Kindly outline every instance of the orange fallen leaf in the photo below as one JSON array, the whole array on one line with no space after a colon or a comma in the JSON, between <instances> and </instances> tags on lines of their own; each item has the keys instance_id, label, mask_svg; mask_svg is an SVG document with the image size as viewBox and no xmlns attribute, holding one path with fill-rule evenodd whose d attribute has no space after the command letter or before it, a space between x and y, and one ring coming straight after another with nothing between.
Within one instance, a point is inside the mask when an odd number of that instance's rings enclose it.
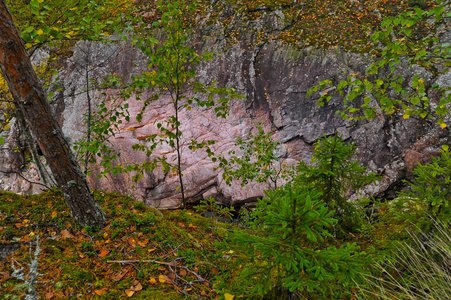
<instances>
[{"instance_id":1,"label":"orange fallen leaf","mask_svg":"<svg viewBox=\"0 0 451 300\"><path fill-rule=\"evenodd\" d=\"M127 296L128 297L132 297L133 296L135 292L128 289L126 289L125 292Z\"/></svg>"},{"instance_id":2,"label":"orange fallen leaf","mask_svg":"<svg viewBox=\"0 0 451 300\"><path fill-rule=\"evenodd\" d=\"M195 228L198 227L190 223L188 226L190 228Z\"/></svg>"},{"instance_id":3,"label":"orange fallen leaf","mask_svg":"<svg viewBox=\"0 0 451 300\"><path fill-rule=\"evenodd\" d=\"M135 291L141 291L143 287L142 287L141 283L138 283L134 288Z\"/></svg>"},{"instance_id":4,"label":"orange fallen leaf","mask_svg":"<svg viewBox=\"0 0 451 300\"><path fill-rule=\"evenodd\" d=\"M138 280L134 280L132 283L132 285L136 285L140 282Z\"/></svg>"},{"instance_id":5,"label":"orange fallen leaf","mask_svg":"<svg viewBox=\"0 0 451 300\"><path fill-rule=\"evenodd\" d=\"M119 281L123 278L126 273L126 272L122 274L120 273L113 277L114 282L115 281Z\"/></svg>"},{"instance_id":6,"label":"orange fallen leaf","mask_svg":"<svg viewBox=\"0 0 451 300\"><path fill-rule=\"evenodd\" d=\"M107 255L110 251L105 249L101 249L99 255L99 257L103 257Z\"/></svg>"},{"instance_id":7,"label":"orange fallen leaf","mask_svg":"<svg viewBox=\"0 0 451 300\"><path fill-rule=\"evenodd\" d=\"M132 247L135 247L136 245L136 240L132 237L131 237L127 240L128 244Z\"/></svg>"},{"instance_id":8,"label":"orange fallen leaf","mask_svg":"<svg viewBox=\"0 0 451 300\"><path fill-rule=\"evenodd\" d=\"M100 296L100 295L104 294L107 290L106 286L105 288L95 290L94 293Z\"/></svg>"},{"instance_id":9,"label":"orange fallen leaf","mask_svg":"<svg viewBox=\"0 0 451 300\"><path fill-rule=\"evenodd\" d=\"M68 230L66 229L64 229L61 233L64 238L71 238L72 236Z\"/></svg>"},{"instance_id":10,"label":"orange fallen leaf","mask_svg":"<svg viewBox=\"0 0 451 300\"><path fill-rule=\"evenodd\" d=\"M181 276L185 276L187 273L188 272L184 269L180 269L179 273Z\"/></svg>"},{"instance_id":11,"label":"orange fallen leaf","mask_svg":"<svg viewBox=\"0 0 451 300\"><path fill-rule=\"evenodd\" d=\"M57 216L57 211L53 211L51 215L52 219L53 218Z\"/></svg>"},{"instance_id":12,"label":"orange fallen leaf","mask_svg":"<svg viewBox=\"0 0 451 300\"><path fill-rule=\"evenodd\" d=\"M17 223L15 224L16 228L20 228L23 227L22 223Z\"/></svg>"},{"instance_id":13,"label":"orange fallen leaf","mask_svg":"<svg viewBox=\"0 0 451 300\"><path fill-rule=\"evenodd\" d=\"M140 241L142 242L138 241L138 245L141 247L145 247L149 241L148 239L144 239L146 240Z\"/></svg>"},{"instance_id":14,"label":"orange fallen leaf","mask_svg":"<svg viewBox=\"0 0 451 300\"><path fill-rule=\"evenodd\" d=\"M164 271L167 269L165 267L160 265L158 268L159 271Z\"/></svg>"},{"instance_id":15,"label":"orange fallen leaf","mask_svg":"<svg viewBox=\"0 0 451 300\"><path fill-rule=\"evenodd\" d=\"M45 299L49 299L53 298L54 294L51 292L49 292L45 294Z\"/></svg>"},{"instance_id":16,"label":"orange fallen leaf","mask_svg":"<svg viewBox=\"0 0 451 300\"><path fill-rule=\"evenodd\" d=\"M219 270L215 268L213 268L212 267L211 272L217 275L219 274Z\"/></svg>"}]
</instances>

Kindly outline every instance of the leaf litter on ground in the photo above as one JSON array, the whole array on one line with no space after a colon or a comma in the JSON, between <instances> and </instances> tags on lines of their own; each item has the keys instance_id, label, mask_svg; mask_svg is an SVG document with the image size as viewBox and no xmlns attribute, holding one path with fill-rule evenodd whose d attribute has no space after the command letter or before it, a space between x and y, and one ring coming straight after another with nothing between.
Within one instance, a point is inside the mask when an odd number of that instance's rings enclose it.
<instances>
[{"instance_id":1,"label":"leaf litter on ground","mask_svg":"<svg viewBox=\"0 0 451 300\"><path fill-rule=\"evenodd\" d=\"M222 224L222 232L214 220L206 218L192 211L175 210L159 212L121 194L94 191L96 198L108 216L107 225L100 230L88 227L80 228L73 220L60 191L53 189L38 195L18 195L6 192L0 192L0 244L18 243L21 247L13 253L14 259L26 269L30 258L30 244L34 243L36 235L40 237L42 253L40 254L38 272L42 274L36 287L40 297L44 299L188 299L217 299L219 295L214 288L215 277L226 270L230 260L228 256L220 255L223 251L217 247L215 242L222 239L227 233L229 224ZM0 263L0 279L2 299L18 299L23 293L22 282L11 276L11 255Z\"/></svg>"}]
</instances>

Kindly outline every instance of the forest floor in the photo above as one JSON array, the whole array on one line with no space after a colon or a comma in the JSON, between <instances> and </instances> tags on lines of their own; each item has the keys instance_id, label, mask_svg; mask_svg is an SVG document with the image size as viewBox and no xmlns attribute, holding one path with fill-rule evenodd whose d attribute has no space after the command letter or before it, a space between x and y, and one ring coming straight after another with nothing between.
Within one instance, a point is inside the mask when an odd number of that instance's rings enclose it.
<instances>
[{"instance_id":1,"label":"forest floor","mask_svg":"<svg viewBox=\"0 0 451 300\"><path fill-rule=\"evenodd\" d=\"M223 241L232 225L203 217L193 210L158 211L122 195L97 191L93 193L108 217L107 225L100 230L87 227L81 228L75 224L60 192L56 190L49 190L41 195L18 195L0 191L0 246L7 244L17 245L17 250L0 262L0 299L22 299L27 290L25 282L14 277L13 262L16 269L24 268L24 279L31 279L36 271L30 271L30 263L33 259L38 241L40 251L38 261L36 290L41 299L199 299L234 298L229 294L223 294L215 290L215 284L224 272L231 276L231 264L236 255Z\"/></svg>"}]
</instances>

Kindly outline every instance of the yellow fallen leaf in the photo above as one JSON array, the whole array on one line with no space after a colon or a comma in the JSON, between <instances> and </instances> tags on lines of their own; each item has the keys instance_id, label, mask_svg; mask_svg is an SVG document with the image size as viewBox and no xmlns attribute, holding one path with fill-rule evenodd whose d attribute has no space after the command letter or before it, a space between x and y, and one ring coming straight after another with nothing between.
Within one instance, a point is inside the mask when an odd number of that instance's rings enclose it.
<instances>
[{"instance_id":1,"label":"yellow fallen leaf","mask_svg":"<svg viewBox=\"0 0 451 300\"><path fill-rule=\"evenodd\" d=\"M228 294L230 293L225 293L224 296L225 299L228 300L233 300L234 299L234 295Z\"/></svg>"},{"instance_id":2,"label":"yellow fallen leaf","mask_svg":"<svg viewBox=\"0 0 451 300\"><path fill-rule=\"evenodd\" d=\"M146 250L149 252L149 253L155 251L157 249L153 248L151 249Z\"/></svg>"},{"instance_id":3,"label":"yellow fallen leaf","mask_svg":"<svg viewBox=\"0 0 451 300\"><path fill-rule=\"evenodd\" d=\"M446 128L447 126L447 124L443 123L440 125L442 129Z\"/></svg>"},{"instance_id":4,"label":"yellow fallen leaf","mask_svg":"<svg viewBox=\"0 0 451 300\"><path fill-rule=\"evenodd\" d=\"M408 119L410 116L411 115L405 114L403 116L404 119Z\"/></svg>"},{"instance_id":5,"label":"yellow fallen leaf","mask_svg":"<svg viewBox=\"0 0 451 300\"><path fill-rule=\"evenodd\" d=\"M159 280L161 283L170 282L172 281L165 275L160 275L159 278Z\"/></svg>"},{"instance_id":6,"label":"yellow fallen leaf","mask_svg":"<svg viewBox=\"0 0 451 300\"><path fill-rule=\"evenodd\" d=\"M151 284L156 284L157 283L156 279L152 277L149 281Z\"/></svg>"}]
</instances>

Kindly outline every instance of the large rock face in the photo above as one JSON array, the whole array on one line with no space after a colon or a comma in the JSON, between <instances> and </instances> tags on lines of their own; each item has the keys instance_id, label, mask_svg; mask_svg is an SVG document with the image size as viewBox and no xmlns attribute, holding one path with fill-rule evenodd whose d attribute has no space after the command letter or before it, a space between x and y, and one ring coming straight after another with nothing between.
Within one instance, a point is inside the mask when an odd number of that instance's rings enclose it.
<instances>
[{"instance_id":1,"label":"large rock face","mask_svg":"<svg viewBox=\"0 0 451 300\"><path fill-rule=\"evenodd\" d=\"M221 172L202 150L194 152L188 149L187 143L192 140L217 140L212 149L217 153L226 153L235 148L234 142L237 137L246 137L261 120L267 130L271 130L275 140L282 142L279 154L284 163L294 164L299 160L311 161L312 144L324 135L341 134L348 142L355 141L359 147L357 158L370 169L381 174L382 180L364 190L367 195L390 198L394 197L394 192L419 161L425 162L447 140L448 132L411 119L405 120L400 116L380 116L373 121L344 121L335 112L342 108L342 99L336 97L323 107L316 107L317 95L307 96L307 91L320 80L329 79L338 81L344 69L366 67L351 55L335 52L325 54L295 50L273 44L257 47L245 42L235 46L214 45L214 50L219 50L222 54L197 68L198 80L205 83L216 80L220 86L234 87L245 99L231 101L229 115L226 119L217 118L212 109L193 108L192 110L182 109L179 115L183 134L182 165L185 188L189 201L194 201L210 196L215 196L217 200L231 205L255 199L263 194L266 184L250 184L242 188L238 181L228 187L223 180ZM61 81L55 93L53 107L65 133L73 142L82 138L87 129L82 119L88 108L87 78L100 79L110 73L119 74L126 80L143 69L146 60L135 48L122 44L79 43L67 65L60 75ZM111 190L132 195L138 200L159 208L174 208L181 205L178 177L170 173L165 173L160 169L150 174L146 173L138 183L132 182L130 174L108 175L98 180L99 170L95 169L89 179L92 188ZM120 150L121 156L117 163L142 162L151 159L142 152L132 150L132 144L146 144L145 139L158 131L156 124L174 114L171 97L163 95L147 107L141 122L137 122L135 116L141 111L142 101L136 100L135 94L126 100L129 104L131 120L120 125L120 130L110 140L112 147ZM20 193L33 191L33 185L23 188L19 177L0 175L0 186ZM0 162L2 169L18 169L24 160L20 155L3 152ZM175 151L167 145L159 145L153 155L163 155L171 161L175 158ZM98 103L104 97L100 92L91 89L89 98ZM22 175L34 172L32 167L28 169L21 168ZM111 89L104 89L105 94L114 95L119 92ZM145 91L141 99L151 98L152 91ZM18 139L16 131L12 131L8 140Z\"/></svg>"}]
</instances>

